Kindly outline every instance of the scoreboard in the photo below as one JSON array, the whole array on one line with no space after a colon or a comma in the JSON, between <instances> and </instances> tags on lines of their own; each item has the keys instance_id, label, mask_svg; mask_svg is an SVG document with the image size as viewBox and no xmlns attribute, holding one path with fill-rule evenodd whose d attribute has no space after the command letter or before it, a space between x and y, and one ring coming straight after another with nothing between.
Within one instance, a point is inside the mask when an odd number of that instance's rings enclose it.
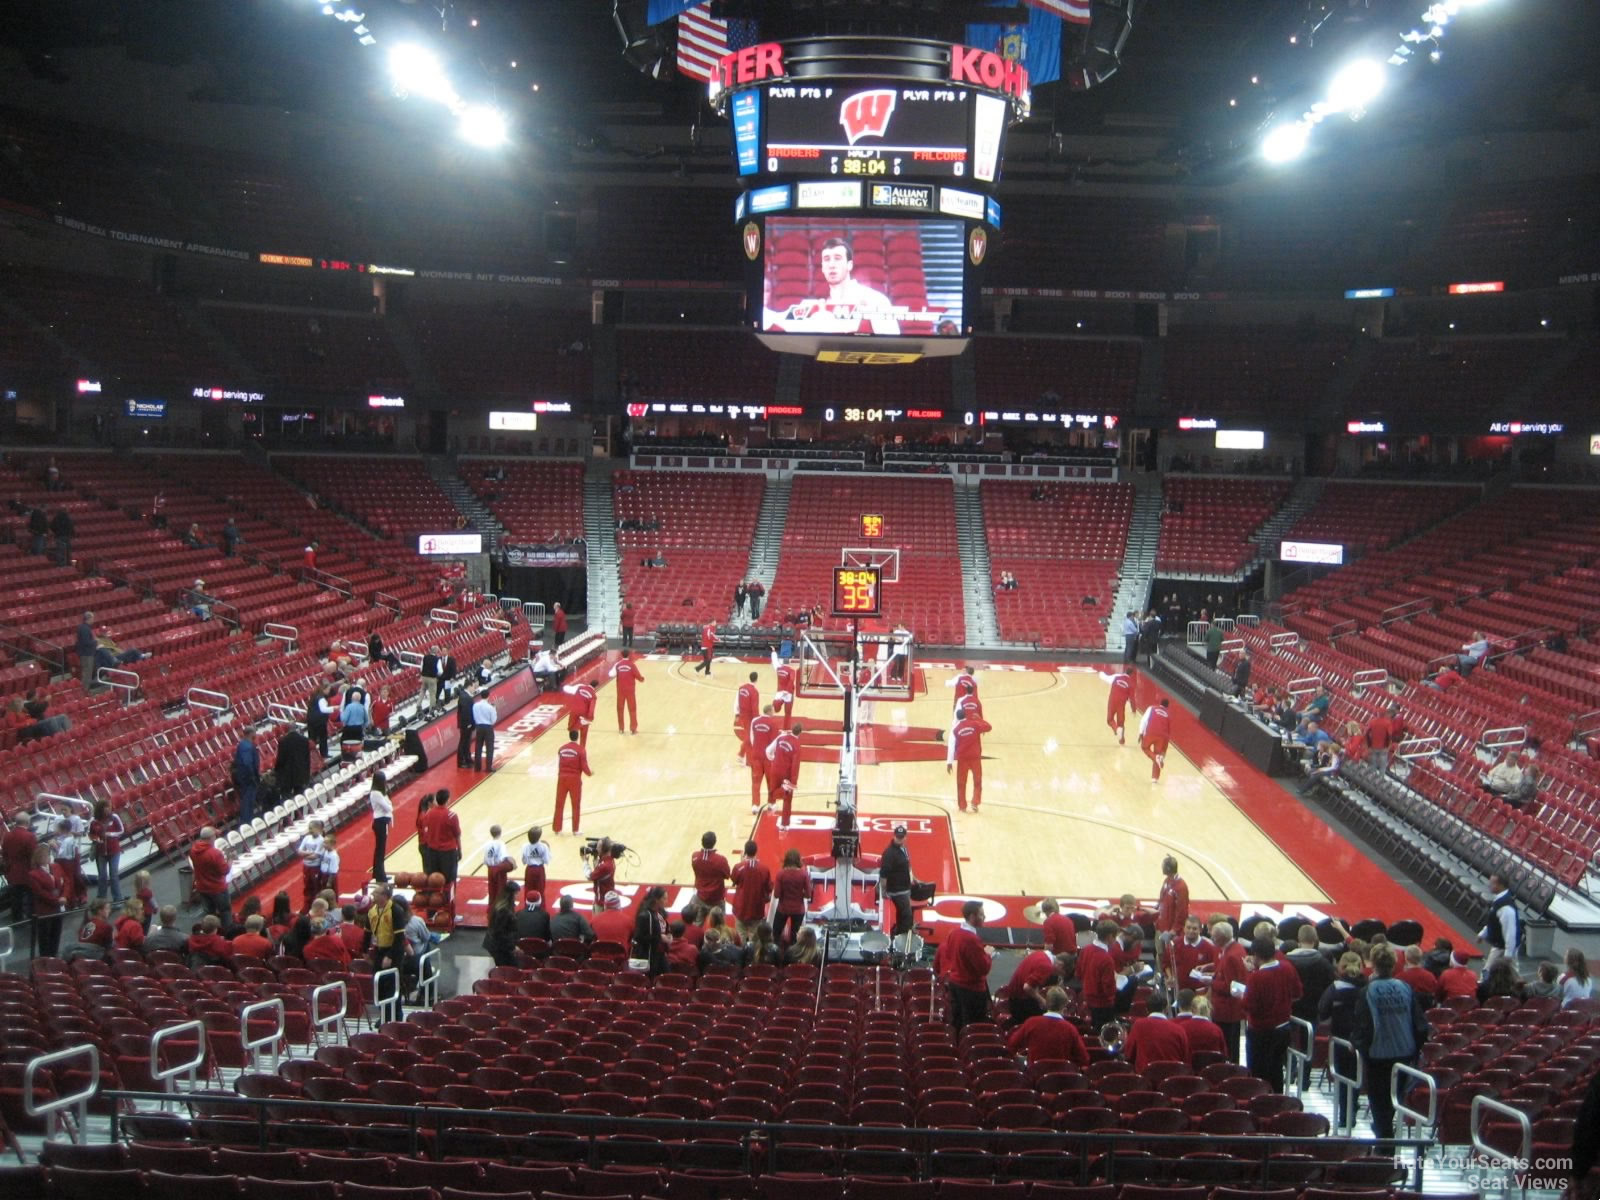
<instances>
[{"instance_id":1,"label":"scoreboard","mask_svg":"<svg viewBox=\"0 0 1600 1200\"><path fill-rule=\"evenodd\" d=\"M836 617L875 618L881 616L881 569L876 567L841 566L833 568L833 581L831 614Z\"/></svg>"},{"instance_id":2,"label":"scoreboard","mask_svg":"<svg viewBox=\"0 0 1600 1200\"><path fill-rule=\"evenodd\" d=\"M1001 220L997 189L1007 127L1031 111L1027 69L993 51L920 38L819 37L751 45L721 58L709 84L711 103L730 120L735 168L744 185L733 209L745 260L746 320L768 348L820 357L851 353L851 341L875 350L884 362L959 354L972 334L984 265Z\"/></svg>"},{"instance_id":3,"label":"scoreboard","mask_svg":"<svg viewBox=\"0 0 1600 1200\"><path fill-rule=\"evenodd\" d=\"M826 84L777 84L766 88L762 166L767 175L805 174L868 179L976 177L993 181L997 167L998 141L982 164L975 163L973 127L977 96L967 88L921 86L888 81L849 86ZM1003 128L1004 105L995 101Z\"/></svg>"}]
</instances>

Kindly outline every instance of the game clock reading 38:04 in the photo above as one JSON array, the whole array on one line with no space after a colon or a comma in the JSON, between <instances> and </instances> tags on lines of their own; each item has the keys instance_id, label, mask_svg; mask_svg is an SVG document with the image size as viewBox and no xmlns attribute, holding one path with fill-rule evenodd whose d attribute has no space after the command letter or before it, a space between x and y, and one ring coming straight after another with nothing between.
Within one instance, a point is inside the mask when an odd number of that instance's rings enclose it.
<instances>
[{"instance_id":1,"label":"game clock reading 38:04","mask_svg":"<svg viewBox=\"0 0 1600 1200\"><path fill-rule=\"evenodd\" d=\"M854 567L835 567L834 571L832 615L838 617L876 617L880 615L881 601L881 572L878 568Z\"/></svg>"}]
</instances>

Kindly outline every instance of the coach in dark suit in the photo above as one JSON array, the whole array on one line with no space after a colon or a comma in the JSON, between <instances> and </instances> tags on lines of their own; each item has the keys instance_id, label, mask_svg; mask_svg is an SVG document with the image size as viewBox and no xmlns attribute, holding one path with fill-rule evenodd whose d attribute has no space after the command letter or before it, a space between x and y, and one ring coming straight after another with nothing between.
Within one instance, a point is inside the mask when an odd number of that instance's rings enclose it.
<instances>
[{"instance_id":1,"label":"coach in dark suit","mask_svg":"<svg viewBox=\"0 0 1600 1200\"><path fill-rule=\"evenodd\" d=\"M458 767L465 768L470 765L474 722L472 713L473 697L468 688L464 687L458 692L456 710L456 720L458 731L458 745L456 759Z\"/></svg>"},{"instance_id":2,"label":"coach in dark suit","mask_svg":"<svg viewBox=\"0 0 1600 1200\"><path fill-rule=\"evenodd\" d=\"M297 728L291 728L279 738L273 767L280 793L284 797L291 797L305 790L310 781L310 746L306 735Z\"/></svg>"}]
</instances>

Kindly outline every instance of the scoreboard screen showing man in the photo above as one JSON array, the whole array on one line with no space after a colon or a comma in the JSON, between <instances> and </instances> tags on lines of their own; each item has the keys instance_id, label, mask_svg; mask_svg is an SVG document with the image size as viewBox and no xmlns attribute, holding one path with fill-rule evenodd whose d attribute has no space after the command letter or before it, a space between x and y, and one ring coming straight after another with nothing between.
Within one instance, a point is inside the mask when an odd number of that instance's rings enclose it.
<instances>
[{"instance_id":1,"label":"scoreboard screen showing man","mask_svg":"<svg viewBox=\"0 0 1600 1200\"><path fill-rule=\"evenodd\" d=\"M765 133L761 162L767 174L801 174L872 180L941 177L959 179L977 177L973 157L974 94L965 88L947 84L898 81L857 83L853 82L774 84L765 89ZM986 138L986 157L999 154L998 144L989 151Z\"/></svg>"},{"instance_id":2,"label":"scoreboard screen showing man","mask_svg":"<svg viewBox=\"0 0 1600 1200\"><path fill-rule=\"evenodd\" d=\"M881 569L876 567L840 566L833 568L832 615L836 617L871 618L881 616Z\"/></svg>"},{"instance_id":3,"label":"scoreboard screen showing man","mask_svg":"<svg viewBox=\"0 0 1600 1200\"><path fill-rule=\"evenodd\" d=\"M963 336L967 333L964 306L964 225L959 219L809 218L767 217L760 329L771 333L858 334L889 336Z\"/></svg>"}]
</instances>

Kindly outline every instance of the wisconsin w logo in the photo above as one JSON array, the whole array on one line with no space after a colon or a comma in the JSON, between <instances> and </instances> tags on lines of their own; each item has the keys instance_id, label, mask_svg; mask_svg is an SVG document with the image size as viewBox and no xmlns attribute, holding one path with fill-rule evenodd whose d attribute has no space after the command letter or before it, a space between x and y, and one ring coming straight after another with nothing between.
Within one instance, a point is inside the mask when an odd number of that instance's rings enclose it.
<instances>
[{"instance_id":1,"label":"wisconsin w logo","mask_svg":"<svg viewBox=\"0 0 1600 1200\"><path fill-rule=\"evenodd\" d=\"M853 145L863 136L883 136L895 107L897 94L894 89L881 89L857 93L845 99L840 109L840 123L844 130L849 144Z\"/></svg>"}]
</instances>

